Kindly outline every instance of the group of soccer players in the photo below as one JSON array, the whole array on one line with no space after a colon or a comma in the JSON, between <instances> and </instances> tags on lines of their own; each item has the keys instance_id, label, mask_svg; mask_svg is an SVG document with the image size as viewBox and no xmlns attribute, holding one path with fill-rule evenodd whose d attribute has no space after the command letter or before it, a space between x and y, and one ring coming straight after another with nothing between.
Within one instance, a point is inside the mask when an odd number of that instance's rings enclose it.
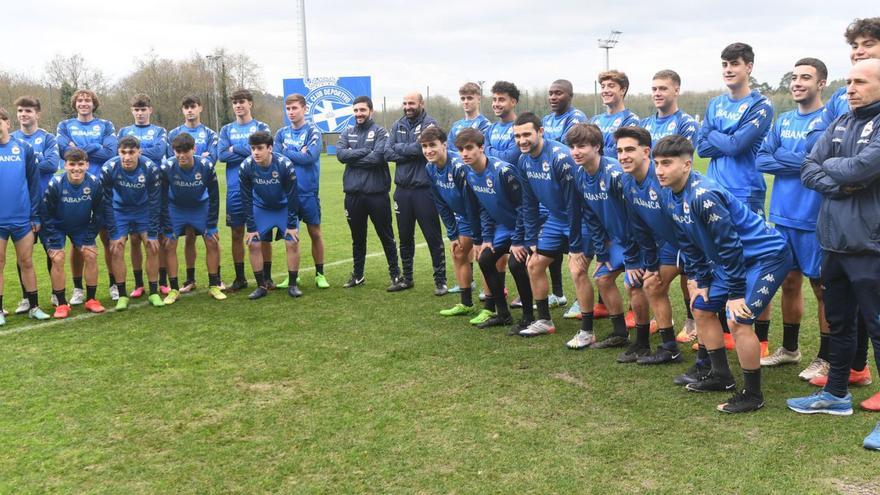
<instances>
[{"instance_id":1,"label":"group of soccer players","mask_svg":"<svg viewBox=\"0 0 880 495\"><path fill-rule=\"evenodd\" d=\"M565 253L577 298L563 316L580 319L580 329L566 344L569 349L622 348L616 362L648 365L681 362L680 344L695 341L696 363L672 381L692 392L734 392L716 408L725 413L750 412L764 406L760 367L800 362L799 329L803 313L802 277L807 276L819 306L820 352L798 376L825 390L787 403L794 411L848 414L839 392L841 375L828 376L836 365L820 275L824 254L816 224L826 197L860 191L865 185L828 193L830 179L800 180L808 153L838 116L845 114L854 79L825 106L820 98L828 76L825 64L812 57L795 61L789 89L798 109L776 117L768 99L748 86L755 56L749 44L733 43L721 52L722 78L729 92L711 100L700 124L677 107L682 80L672 69L656 72L650 89L657 112L642 120L624 105L630 82L623 72L612 70L598 75L605 112L590 119L572 106L573 84L556 79L549 88L550 115L516 112L520 92L511 82L497 81L491 89L494 122L480 114L481 87L468 82L459 91L465 116L446 132L427 114L421 94L409 93L403 100L404 115L387 131L372 121L372 101L364 95L353 100L354 124L340 135L336 155L344 165L345 212L351 230L354 268L344 288L365 284L367 219L371 220L384 248L393 292L414 288L415 224L423 231L432 259L435 295L457 292L461 302L439 312L444 316L468 316L478 328L506 327L509 335L532 337L556 332L549 308L566 304L560 271ZM299 220L306 222L316 268L315 286L325 289L319 195L321 132L305 119L305 97L289 94L284 105L291 124L271 136L268 126L252 117L252 93L240 89L231 95L235 119L217 134L200 122L201 102L190 95L180 103L185 123L169 133L152 123L150 98L140 93L130 100L134 124L116 132L112 123L95 117L99 97L89 90L77 90L70 101L77 117L59 123L56 137L38 127L40 101L26 96L15 101L20 130L10 133L10 116L0 108L0 186L6 198L0 208L0 260L4 260L9 237L14 243L24 298L16 311L37 319L51 318L38 305L32 250L36 233L48 256L56 318L65 318L77 303L94 313L105 311L96 295L98 276L96 238L103 242L111 295L118 311L145 294L142 248L146 251L148 301L156 307L174 303L181 293L195 289L195 236L204 237L210 296L226 299L220 273L218 160L226 163L226 208L235 273L231 291L248 287L243 261L246 245L257 288L247 297L257 300L278 286L299 297ZM846 31L853 63L880 56L880 18L856 20ZM868 335L880 343L879 323L862 316L853 357L845 359L851 385L871 383L867 359ZM772 298L782 287L782 344L771 353L768 341ZM288 274L283 284L272 282L271 242L285 240ZM678 276L687 313L681 333L675 334L669 288ZM447 289L441 219L449 240L457 286ZM395 162L394 208L400 240L400 269L392 224L389 162ZM66 299L65 241L71 240L72 298ZM181 285L178 276L177 240L185 236L186 277ZM726 352L735 349L744 378L738 389ZM600 339L594 333L594 318L609 317L613 331ZM474 259L480 268L482 310L474 303ZM128 239L135 287L127 292L125 250ZM706 176L693 169L694 151L710 160ZM509 268L519 297L508 303L505 269ZM775 175L767 219L765 173ZM866 410L880 410L879 393L860 404ZM865 439L865 447L880 448L880 429ZM649 336L657 331L663 343L652 351ZM617 289L622 274L627 298ZM521 308L521 318L514 319L510 308Z\"/></svg>"}]
</instances>

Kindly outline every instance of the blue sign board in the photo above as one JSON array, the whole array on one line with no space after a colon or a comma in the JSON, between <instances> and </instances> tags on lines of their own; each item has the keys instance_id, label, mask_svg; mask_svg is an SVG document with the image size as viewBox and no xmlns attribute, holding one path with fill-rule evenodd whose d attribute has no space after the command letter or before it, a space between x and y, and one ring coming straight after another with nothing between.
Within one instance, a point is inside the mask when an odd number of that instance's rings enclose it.
<instances>
[{"instance_id":1,"label":"blue sign board","mask_svg":"<svg viewBox=\"0 0 880 495\"><path fill-rule=\"evenodd\" d=\"M371 96L371 78L367 76L355 77L325 77L289 79L283 79L283 86L284 96L296 93L304 95L307 103L306 120L313 123L324 133L340 133L348 126L353 124L352 101L358 96ZM285 124L290 124L285 112Z\"/></svg>"}]
</instances>

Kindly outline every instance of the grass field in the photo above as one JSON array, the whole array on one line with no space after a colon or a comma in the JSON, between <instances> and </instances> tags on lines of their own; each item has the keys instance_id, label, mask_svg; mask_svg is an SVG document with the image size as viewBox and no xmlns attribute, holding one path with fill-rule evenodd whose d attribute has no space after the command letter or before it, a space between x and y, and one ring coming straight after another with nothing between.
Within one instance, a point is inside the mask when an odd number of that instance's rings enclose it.
<instances>
[{"instance_id":1,"label":"grass field","mask_svg":"<svg viewBox=\"0 0 880 495\"><path fill-rule=\"evenodd\" d=\"M368 257L366 286L350 290L340 289L350 270L350 238L342 210L341 167L332 156L322 159L322 203L331 289L319 292L312 284L312 268L303 269L305 297L293 301L280 290L255 303L239 292L223 302L212 301L205 292L207 275L201 257L198 264L199 291L164 309L135 306L130 311L42 324L12 316L0 336L0 493L748 493L879 493L878 456L861 448L862 439L880 418L858 411L851 418L799 416L785 409L784 398L813 391L795 376L815 355L818 340L814 301L809 298L801 337L804 364L764 372L766 407L757 413L722 417L714 408L726 395L694 395L672 385L671 378L692 363L694 353L688 349L685 364L650 368L615 364L616 350L572 352L563 347L578 325L553 311L559 333L539 339L508 338L503 330L479 331L460 319L443 319L436 312L457 302L457 296L433 297L427 249L416 250L416 289L397 294L386 294L387 274L383 255ZM19 296L11 250L6 272L6 308L12 310ZM50 295L41 252L36 256L44 308ZM222 232L224 279L233 278L227 231ZM771 333L771 347L782 340L778 304ZM282 244L276 244L274 271L284 273ZM858 402L877 390L869 387L852 391ZM677 321L683 318L681 297L672 297ZM611 330L608 321L599 321L596 329L600 336ZM382 252L371 231L369 253ZM574 296L568 280L566 295Z\"/></svg>"}]
</instances>

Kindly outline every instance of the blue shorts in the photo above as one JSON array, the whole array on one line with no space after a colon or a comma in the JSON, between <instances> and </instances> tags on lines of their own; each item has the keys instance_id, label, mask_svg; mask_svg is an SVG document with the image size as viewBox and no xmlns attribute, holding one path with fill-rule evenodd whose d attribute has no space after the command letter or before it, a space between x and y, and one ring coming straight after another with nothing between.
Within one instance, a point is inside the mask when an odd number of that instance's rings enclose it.
<instances>
[{"instance_id":1,"label":"blue shorts","mask_svg":"<svg viewBox=\"0 0 880 495\"><path fill-rule=\"evenodd\" d=\"M537 248L539 251L552 252L564 252L568 251L569 224L549 215L541 228L538 237Z\"/></svg>"},{"instance_id":2,"label":"blue shorts","mask_svg":"<svg viewBox=\"0 0 880 495\"><path fill-rule=\"evenodd\" d=\"M793 261L790 249L785 249L781 254L770 259L762 259L746 267L746 286L745 301L755 317L748 319L736 318L737 323L752 324L757 317L770 303L789 272ZM709 294L709 302L705 301L701 296L697 296L694 305L694 309L712 312L724 311L729 295L729 287L720 270L715 269L716 275L710 287Z\"/></svg>"},{"instance_id":3,"label":"blue shorts","mask_svg":"<svg viewBox=\"0 0 880 495\"><path fill-rule=\"evenodd\" d=\"M598 269L595 274L594 278L610 275L613 272L621 271L625 269L624 260L624 247L619 243L613 240L608 243L609 262L611 266L611 271L603 263Z\"/></svg>"},{"instance_id":4,"label":"blue shorts","mask_svg":"<svg viewBox=\"0 0 880 495\"><path fill-rule=\"evenodd\" d=\"M319 197L315 195L298 195L298 219L308 225L321 225L321 209Z\"/></svg>"},{"instance_id":5,"label":"blue shorts","mask_svg":"<svg viewBox=\"0 0 880 495\"><path fill-rule=\"evenodd\" d=\"M791 270L798 270L805 276L811 279L819 279L823 255L816 232L777 225L776 229L785 239L791 250L794 262Z\"/></svg>"},{"instance_id":6,"label":"blue shorts","mask_svg":"<svg viewBox=\"0 0 880 495\"><path fill-rule=\"evenodd\" d=\"M226 225L230 227L240 227L246 225L246 217L242 203L238 191L227 192L226 207Z\"/></svg>"},{"instance_id":7,"label":"blue shorts","mask_svg":"<svg viewBox=\"0 0 880 495\"><path fill-rule=\"evenodd\" d=\"M0 239L7 240L11 237L14 243L19 241L32 232L32 226L30 222L18 225L13 224L9 225L0 225Z\"/></svg>"},{"instance_id":8,"label":"blue shorts","mask_svg":"<svg viewBox=\"0 0 880 495\"><path fill-rule=\"evenodd\" d=\"M75 232L67 232L63 231L59 232L60 235L51 238L47 236L43 241L43 242L47 249L60 250L65 248L66 243L66 239L70 239L75 248L81 248L85 246L96 246L96 236L94 233L80 230Z\"/></svg>"},{"instance_id":9,"label":"blue shorts","mask_svg":"<svg viewBox=\"0 0 880 495\"><path fill-rule=\"evenodd\" d=\"M457 226L459 237L467 237L473 239L473 232L470 224L466 218L456 213L454 215Z\"/></svg>"},{"instance_id":10,"label":"blue shorts","mask_svg":"<svg viewBox=\"0 0 880 495\"><path fill-rule=\"evenodd\" d=\"M207 232L208 203L206 202L202 206L194 208L182 208L169 204L168 209L170 220L170 224L164 231L166 238L172 240L176 239L185 233L187 227L193 228L196 235L203 235Z\"/></svg>"},{"instance_id":11,"label":"blue shorts","mask_svg":"<svg viewBox=\"0 0 880 495\"><path fill-rule=\"evenodd\" d=\"M115 216L115 233L111 236L111 240L117 240L125 237L131 234L140 234L147 233L149 229L149 217L148 213L144 213L136 215L117 212Z\"/></svg>"},{"instance_id":12,"label":"blue shorts","mask_svg":"<svg viewBox=\"0 0 880 495\"><path fill-rule=\"evenodd\" d=\"M507 246L511 245L512 241L512 237L514 233L514 229L509 229L505 226L501 224L495 224L495 230L492 242L493 247L497 249L503 246Z\"/></svg>"},{"instance_id":13,"label":"blue shorts","mask_svg":"<svg viewBox=\"0 0 880 495\"><path fill-rule=\"evenodd\" d=\"M254 206L253 211L254 218L259 236L260 242L270 242L284 238L287 226L288 211L286 207L275 210L265 209ZM272 232L274 228L277 231L273 239Z\"/></svg>"},{"instance_id":14,"label":"blue shorts","mask_svg":"<svg viewBox=\"0 0 880 495\"><path fill-rule=\"evenodd\" d=\"M664 243L659 247L658 254L659 261L661 266L670 266L683 267L683 259L680 251L669 243Z\"/></svg>"}]
</instances>

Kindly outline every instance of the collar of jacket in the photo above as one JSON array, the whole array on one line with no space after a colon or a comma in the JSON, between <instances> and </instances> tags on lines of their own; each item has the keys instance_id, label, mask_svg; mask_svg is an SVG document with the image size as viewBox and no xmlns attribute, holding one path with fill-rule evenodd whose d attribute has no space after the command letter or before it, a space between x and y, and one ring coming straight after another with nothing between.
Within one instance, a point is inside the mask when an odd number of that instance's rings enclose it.
<instances>
[{"instance_id":1,"label":"collar of jacket","mask_svg":"<svg viewBox=\"0 0 880 495\"><path fill-rule=\"evenodd\" d=\"M853 110L853 114L854 114L856 118L861 119L867 118L871 119L875 117L880 111L880 100L862 107Z\"/></svg>"}]
</instances>

